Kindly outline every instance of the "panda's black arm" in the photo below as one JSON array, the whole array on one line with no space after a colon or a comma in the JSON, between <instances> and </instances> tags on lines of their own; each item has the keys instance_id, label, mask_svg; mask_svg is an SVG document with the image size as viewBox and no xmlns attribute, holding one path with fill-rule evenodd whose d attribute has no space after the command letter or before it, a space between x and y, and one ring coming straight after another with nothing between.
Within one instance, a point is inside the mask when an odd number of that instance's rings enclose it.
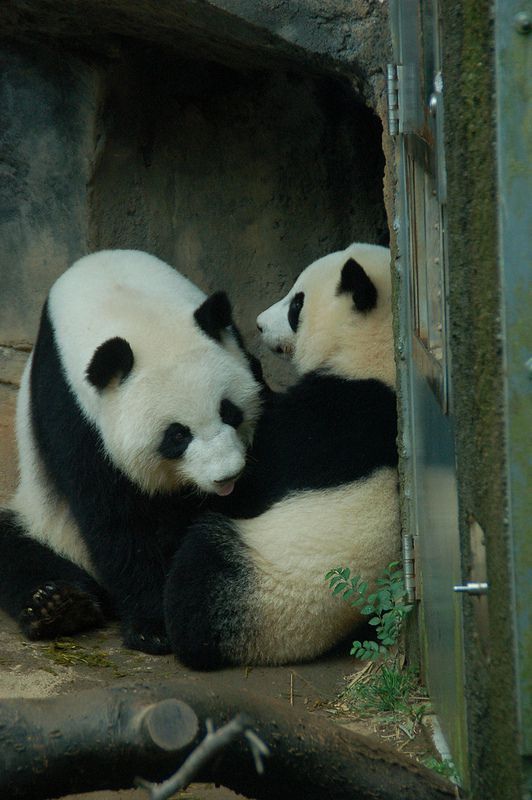
<instances>
[{"instance_id":1,"label":"panda's black arm","mask_svg":"<svg viewBox=\"0 0 532 800\"><path fill-rule=\"evenodd\" d=\"M101 513L92 523L85 517L83 532L95 570L102 584L110 594L121 622L124 643L127 647L157 654L170 652L163 616L163 594L169 563L179 541L179 527L178 516L172 528L161 523L161 518L158 506L151 508L128 507L131 499L122 499L119 510L108 509L103 520Z\"/></svg>"}]
</instances>

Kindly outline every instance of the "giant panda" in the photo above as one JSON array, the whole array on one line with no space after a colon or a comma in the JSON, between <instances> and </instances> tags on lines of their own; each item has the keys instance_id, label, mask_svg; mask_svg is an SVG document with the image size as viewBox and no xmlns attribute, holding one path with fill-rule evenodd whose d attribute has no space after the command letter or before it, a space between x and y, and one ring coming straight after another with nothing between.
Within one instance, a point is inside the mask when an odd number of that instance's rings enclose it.
<instances>
[{"instance_id":1,"label":"giant panda","mask_svg":"<svg viewBox=\"0 0 532 800\"><path fill-rule=\"evenodd\" d=\"M223 513L211 513L193 523L174 558L165 589L165 612L167 629L174 652L182 663L196 669L213 669L228 665L266 665L308 660L323 653L349 633L360 618L354 608L332 595L323 577L330 568L348 565L370 583L399 553L399 527L397 477L395 370L392 341L389 249L367 244L354 244L343 251L330 254L307 266L286 296L259 316L257 322L265 343L274 351L290 355L301 377L288 391L271 397L256 428L248 466L234 493L224 500Z\"/></svg>"},{"instance_id":2,"label":"giant panda","mask_svg":"<svg viewBox=\"0 0 532 800\"><path fill-rule=\"evenodd\" d=\"M229 301L223 292L207 297L199 288L154 256L132 250L109 250L86 256L75 263L54 283L44 306L36 343L22 378L17 410L20 481L11 506L0 515L0 606L18 620L24 633L32 639L48 638L100 624L105 612L120 617L125 646L154 653L169 652L163 617L163 585L170 559L184 530L208 495L229 495L245 464L246 454L261 403L261 391L233 325Z\"/></svg>"}]
</instances>

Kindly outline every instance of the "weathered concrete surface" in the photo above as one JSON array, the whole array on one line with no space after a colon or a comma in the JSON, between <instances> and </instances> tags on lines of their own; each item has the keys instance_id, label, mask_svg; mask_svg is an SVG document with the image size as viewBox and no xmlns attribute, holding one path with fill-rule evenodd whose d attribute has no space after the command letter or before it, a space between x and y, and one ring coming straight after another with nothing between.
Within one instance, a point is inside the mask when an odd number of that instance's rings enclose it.
<instances>
[{"instance_id":1,"label":"weathered concrete surface","mask_svg":"<svg viewBox=\"0 0 532 800\"><path fill-rule=\"evenodd\" d=\"M0 145L0 271L3 291L0 300L0 381L10 382L19 365L18 351L33 343L41 306L51 282L77 257L100 247L140 247L168 260L207 289L223 286L230 291L245 335L253 336L255 314L279 297L306 263L353 240L380 241L386 233L386 220L382 191L383 162L380 118L364 105L364 101L383 113L383 71L387 55L385 10L380 2L278 3L120 2L45 0L8 0L1 9L0 30L11 43L4 45L0 96L5 127ZM281 384L290 379L290 372L265 354L268 376Z\"/></svg>"},{"instance_id":2,"label":"weathered concrete surface","mask_svg":"<svg viewBox=\"0 0 532 800\"><path fill-rule=\"evenodd\" d=\"M17 478L17 461L15 431L14 427L17 390L15 386L0 384L0 504L6 503L14 491Z\"/></svg>"},{"instance_id":3,"label":"weathered concrete surface","mask_svg":"<svg viewBox=\"0 0 532 800\"><path fill-rule=\"evenodd\" d=\"M88 227L86 193L94 148L92 132L97 99L97 73L79 59L59 52L54 48L47 49L4 45L0 49L0 106L2 110L2 134L0 142L0 280L2 289L0 307L0 346L26 346L33 341L43 299L52 280L62 272L67 264L87 251Z\"/></svg>"},{"instance_id":4,"label":"weathered concrete surface","mask_svg":"<svg viewBox=\"0 0 532 800\"><path fill-rule=\"evenodd\" d=\"M284 70L241 72L206 63L168 60L136 50L125 52L119 62L107 70L107 94L102 124L106 143L93 178L91 204L91 249L122 246L144 248L174 265L207 291L224 288L232 298L245 339L257 346L255 320L258 313L285 293L296 275L312 260L353 240L376 241L385 233L386 225L382 195L383 164L380 122L374 114L357 102L347 86L330 80ZM280 359L258 349L271 377L280 372Z\"/></svg>"},{"instance_id":5,"label":"weathered concrete surface","mask_svg":"<svg viewBox=\"0 0 532 800\"><path fill-rule=\"evenodd\" d=\"M262 67L303 64L321 71L325 69L349 75L371 104L376 108L376 99L383 91L383 67L390 51L386 3L376 0L266 0L259 3L253 0L182 0L178 3L167 0L79 0L74 4L66 0L5 0L0 21L0 30L16 39L37 37L75 40L81 48L97 49L111 55L118 38L126 37L156 44L193 59L207 56L210 60L239 67L257 66Z\"/></svg>"}]
</instances>

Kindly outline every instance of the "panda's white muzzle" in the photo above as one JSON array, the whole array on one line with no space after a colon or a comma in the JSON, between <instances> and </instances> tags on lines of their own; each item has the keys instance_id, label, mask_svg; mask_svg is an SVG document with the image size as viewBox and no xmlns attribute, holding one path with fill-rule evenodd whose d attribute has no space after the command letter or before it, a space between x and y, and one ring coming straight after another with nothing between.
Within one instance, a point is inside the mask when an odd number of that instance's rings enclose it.
<instances>
[{"instance_id":1,"label":"panda's white muzzle","mask_svg":"<svg viewBox=\"0 0 532 800\"><path fill-rule=\"evenodd\" d=\"M261 335L262 340L267 347L275 353L289 357L293 354L295 339L295 334L288 322L288 310L289 302L287 298L284 299L273 305L260 314L257 318L256 323Z\"/></svg>"},{"instance_id":2,"label":"panda's white muzzle","mask_svg":"<svg viewBox=\"0 0 532 800\"><path fill-rule=\"evenodd\" d=\"M211 437L205 439L198 437L193 439L184 455L181 467L183 474L201 490L207 493L225 496L233 491L235 483L245 466L246 447L234 428L228 425L223 425L218 433Z\"/></svg>"}]
</instances>

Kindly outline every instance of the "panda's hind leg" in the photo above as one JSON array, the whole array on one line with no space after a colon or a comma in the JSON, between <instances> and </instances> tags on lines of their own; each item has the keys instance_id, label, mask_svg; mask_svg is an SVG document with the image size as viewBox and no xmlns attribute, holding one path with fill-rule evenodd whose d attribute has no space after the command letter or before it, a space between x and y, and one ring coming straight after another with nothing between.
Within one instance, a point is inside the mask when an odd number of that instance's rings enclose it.
<instances>
[{"instance_id":1,"label":"panda's hind leg","mask_svg":"<svg viewBox=\"0 0 532 800\"><path fill-rule=\"evenodd\" d=\"M109 602L103 590L92 577L77 565L55 553L44 544L27 535L17 514L10 510L0 508L0 607L16 620L25 636L33 640L55 638L102 625L110 611Z\"/></svg>"},{"instance_id":2,"label":"panda's hind leg","mask_svg":"<svg viewBox=\"0 0 532 800\"><path fill-rule=\"evenodd\" d=\"M236 523L219 514L210 513L198 520L190 527L184 540L174 557L165 587L165 619L172 650L184 666L199 670L214 670L230 665L248 663L248 646L253 640L255 633L249 602L253 579L253 567L239 538Z\"/></svg>"}]
</instances>

